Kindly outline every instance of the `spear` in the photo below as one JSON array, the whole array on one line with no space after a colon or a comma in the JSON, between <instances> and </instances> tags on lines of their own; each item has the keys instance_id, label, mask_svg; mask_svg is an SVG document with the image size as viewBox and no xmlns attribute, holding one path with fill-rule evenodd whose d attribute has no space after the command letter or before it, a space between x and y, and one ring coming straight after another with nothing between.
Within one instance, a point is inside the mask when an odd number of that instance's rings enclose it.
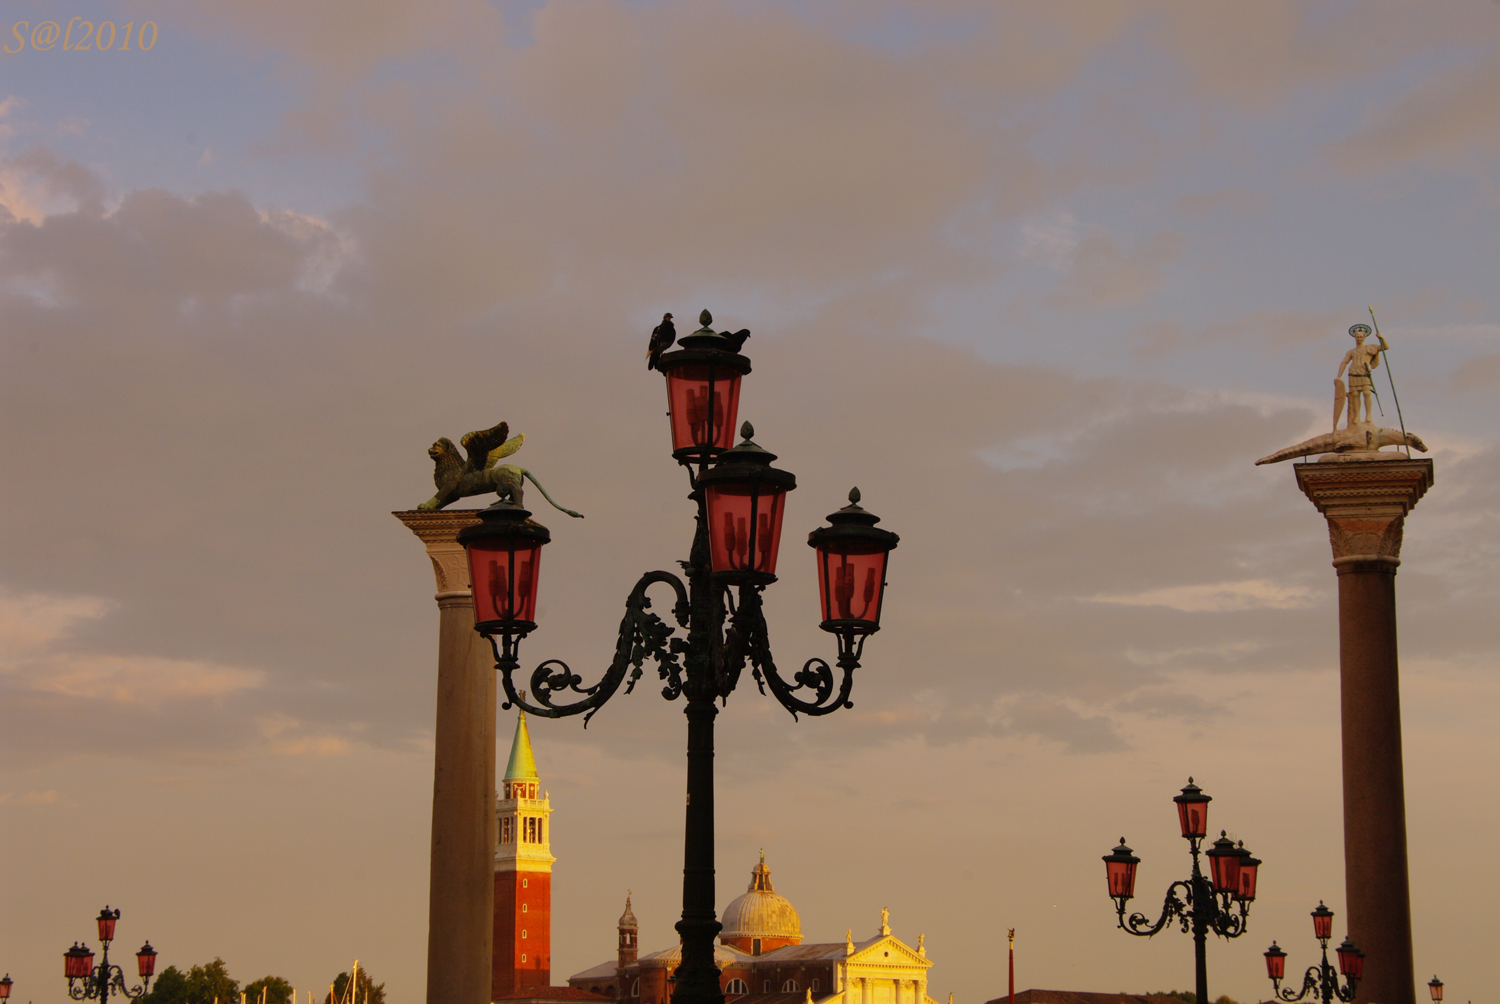
<instances>
[{"instance_id":1,"label":"spear","mask_svg":"<svg viewBox=\"0 0 1500 1004\"><path fill-rule=\"evenodd\" d=\"M1382 347L1381 354L1386 363L1387 374L1398 416L1398 420L1404 439L1406 438L1406 432L1397 394L1394 385L1393 375L1389 362L1388 352ZM1377 337L1381 345L1385 345L1383 337L1381 337L1377 321L1372 306L1368 306ZM1410 446L1406 445L1407 458L1411 458Z\"/></svg>"}]
</instances>

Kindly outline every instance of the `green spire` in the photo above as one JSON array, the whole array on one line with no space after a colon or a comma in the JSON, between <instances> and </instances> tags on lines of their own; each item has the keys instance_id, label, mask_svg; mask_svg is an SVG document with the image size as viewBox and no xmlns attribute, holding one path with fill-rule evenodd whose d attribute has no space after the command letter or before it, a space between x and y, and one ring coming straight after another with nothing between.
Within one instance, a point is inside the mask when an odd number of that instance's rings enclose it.
<instances>
[{"instance_id":1,"label":"green spire","mask_svg":"<svg viewBox=\"0 0 1500 1004\"><path fill-rule=\"evenodd\" d=\"M504 780L534 780L539 778L526 723L526 717L523 710L519 715L510 755L504 776Z\"/></svg>"}]
</instances>

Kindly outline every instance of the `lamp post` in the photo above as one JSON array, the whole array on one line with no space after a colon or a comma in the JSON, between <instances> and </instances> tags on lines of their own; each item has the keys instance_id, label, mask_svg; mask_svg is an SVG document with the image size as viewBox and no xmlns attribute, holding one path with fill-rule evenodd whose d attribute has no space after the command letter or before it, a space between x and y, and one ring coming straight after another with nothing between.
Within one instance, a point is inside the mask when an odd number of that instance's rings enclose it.
<instances>
[{"instance_id":1,"label":"lamp post","mask_svg":"<svg viewBox=\"0 0 1500 1004\"><path fill-rule=\"evenodd\" d=\"M713 942L722 927L715 916L713 755L716 701L727 700L747 663L762 694L767 690L792 714L824 715L853 704L848 699L865 640L879 629L887 559L900 537L874 525L880 518L860 507L858 490L850 491L850 503L808 536L816 557L822 628L836 636L838 673L822 658L812 658L786 680L773 662L760 595L775 580L786 493L796 488L795 475L771 466L776 456L755 443L750 422L741 426L742 442L732 445L742 378L751 371L750 360L736 350L743 341L711 330L712 317L705 309L699 319L703 327L679 340L680 349L660 355L658 367L666 377L673 456L688 472L697 523L683 577L660 569L642 575L629 595L612 662L599 681L589 686L560 659L540 662L521 691L514 682L520 641L534 630L540 553L551 535L522 508L504 499L479 513L479 522L457 534L468 556L477 631L490 641L509 708L515 704L534 716L557 718L586 712L585 722L624 685L631 692L648 657L655 660L666 700L684 697L688 722L686 812L682 917L676 926L683 945L672 994L673 1004L723 1004ZM651 611L647 590L656 584L671 587L675 628Z\"/></svg>"},{"instance_id":2,"label":"lamp post","mask_svg":"<svg viewBox=\"0 0 1500 1004\"><path fill-rule=\"evenodd\" d=\"M1436 1004L1440 1004L1443 999L1443 988L1444 984L1434 975L1433 979L1428 983L1431 999Z\"/></svg>"},{"instance_id":3,"label":"lamp post","mask_svg":"<svg viewBox=\"0 0 1500 1004\"><path fill-rule=\"evenodd\" d=\"M7 972L0 981L0 1001L8 1000L12 989L13 981Z\"/></svg>"},{"instance_id":4,"label":"lamp post","mask_svg":"<svg viewBox=\"0 0 1500 1004\"><path fill-rule=\"evenodd\" d=\"M1286 953L1274 942L1265 953L1268 977L1273 980L1273 995L1283 1001L1296 1003L1312 992L1314 999L1329 1004L1334 1000L1352 1002L1362 973L1365 955L1346 937L1336 950L1340 972L1345 978L1346 986L1340 987L1327 956L1328 942L1331 936L1334 913L1320 901L1318 908L1311 912L1316 937L1320 943L1322 954L1321 962L1308 968L1305 974L1302 988L1294 994L1292 988L1281 989L1279 985L1284 976Z\"/></svg>"},{"instance_id":5,"label":"lamp post","mask_svg":"<svg viewBox=\"0 0 1500 1004\"><path fill-rule=\"evenodd\" d=\"M1140 861L1122 839L1109 855L1104 856L1110 895L1116 904L1119 928L1133 935L1151 937L1176 919L1184 932L1191 930L1195 944L1196 999L1202 1004L1208 1001L1206 976L1206 936L1209 930L1229 940L1245 934L1249 904L1255 900L1258 868L1261 863L1244 848L1242 840L1237 847L1224 832L1205 853L1210 863L1210 877L1205 877L1200 868L1200 846L1207 833L1207 807L1211 799L1191 779L1173 800L1177 804L1181 834L1189 843L1193 866L1190 879L1171 883L1166 894L1162 915L1154 924L1143 914L1135 913L1126 918L1127 902L1133 897L1136 868Z\"/></svg>"},{"instance_id":6,"label":"lamp post","mask_svg":"<svg viewBox=\"0 0 1500 1004\"><path fill-rule=\"evenodd\" d=\"M109 962L108 952L120 914L118 909L111 911L106 904L97 918L98 936L103 946L102 960L98 966L93 966L94 952L87 946L77 942L64 954L69 997L76 1000L96 999L105 1004L111 993L135 999L145 996L154 969L157 954L148 941L136 954L141 985L127 989L122 968Z\"/></svg>"}]
</instances>

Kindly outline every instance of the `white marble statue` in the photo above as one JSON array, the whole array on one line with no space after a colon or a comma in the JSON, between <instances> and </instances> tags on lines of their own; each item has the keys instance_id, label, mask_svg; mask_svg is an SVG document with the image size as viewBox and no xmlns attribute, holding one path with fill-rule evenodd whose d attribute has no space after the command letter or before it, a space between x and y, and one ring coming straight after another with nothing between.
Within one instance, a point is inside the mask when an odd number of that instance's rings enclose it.
<instances>
[{"instance_id":1,"label":"white marble statue","mask_svg":"<svg viewBox=\"0 0 1500 1004\"><path fill-rule=\"evenodd\" d=\"M1334 381L1335 389L1333 431L1275 452L1256 461L1257 466L1314 454L1347 455L1348 459L1395 459L1400 453L1379 453L1386 446L1405 446L1427 453L1426 444L1415 434L1377 426L1371 418L1371 404L1375 394L1371 370L1379 365L1381 353L1390 347L1377 331L1378 347L1364 344L1372 332L1370 327L1361 323L1351 326L1349 333L1356 341L1355 347L1346 353ZM1348 419L1343 430L1337 427L1347 401ZM1347 391L1342 377L1347 369L1349 380Z\"/></svg>"}]
</instances>

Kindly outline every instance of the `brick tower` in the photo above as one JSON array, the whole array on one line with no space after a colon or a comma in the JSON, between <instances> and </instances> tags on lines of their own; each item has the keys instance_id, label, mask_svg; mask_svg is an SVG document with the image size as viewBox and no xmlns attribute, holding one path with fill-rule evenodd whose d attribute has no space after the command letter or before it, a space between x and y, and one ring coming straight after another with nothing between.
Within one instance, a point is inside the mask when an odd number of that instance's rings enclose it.
<instances>
[{"instance_id":1,"label":"brick tower","mask_svg":"<svg viewBox=\"0 0 1500 1004\"><path fill-rule=\"evenodd\" d=\"M628 893L624 911L618 922L618 945L617 966L621 980L626 968L636 963L638 958L638 923L631 908L631 898Z\"/></svg>"},{"instance_id":2,"label":"brick tower","mask_svg":"<svg viewBox=\"0 0 1500 1004\"><path fill-rule=\"evenodd\" d=\"M517 991L550 986L550 941L551 869L555 859L550 853L550 797L541 791L524 711L518 719L509 759L496 804L498 832L494 861L494 920L491 1000L498 1000Z\"/></svg>"}]
</instances>

